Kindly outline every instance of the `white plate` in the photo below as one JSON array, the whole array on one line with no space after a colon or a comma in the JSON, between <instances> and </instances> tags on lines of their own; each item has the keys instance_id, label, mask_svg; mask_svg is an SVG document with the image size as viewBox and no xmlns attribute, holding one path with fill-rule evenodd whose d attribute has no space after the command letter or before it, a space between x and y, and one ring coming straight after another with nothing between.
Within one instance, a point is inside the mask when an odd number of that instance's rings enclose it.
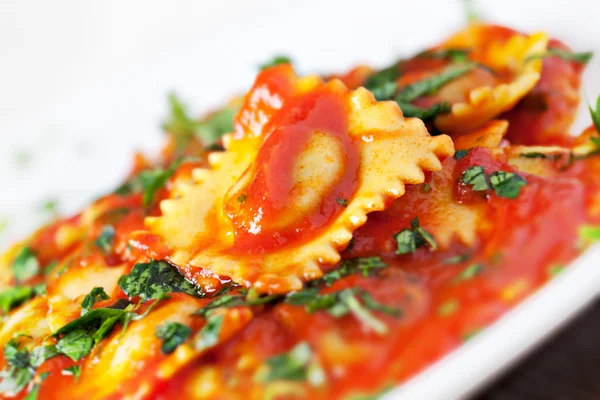
<instances>
[{"instance_id":1,"label":"white plate","mask_svg":"<svg viewBox=\"0 0 600 400\"><path fill-rule=\"evenodd\" d=\"M156 152L161 142L159 122L166 113L166 93L174 88L193 110L202 111L218 105L230 95L250 86L258 64L277 52L292 55L301 71L341 71L358 62L383 65L438 41L462 25L464 14L460 0L383 1L313 0L208 1L108 0L93 4L76 0L38 1L5 1L0 4L0 88L0 168L3 193L0 197L0 221L9 218L7 230L0 232L0 248L27 233L49 217L38 209L45 198L59 198L62 212L73 213L99 194L116 186L127 170L134 148ZM524 353L595 297L600 288L599 248L585 254L567 270L489 328L387 396L391 398L426 399L450 399L465 396ZM475 0L480 12L494 20L526 31L545 30L579 50L595 50L600 59L599 2L585 0L566 2L558 0ZM584 81L587 96L593 100L600 91L600 61L596 59L588 66ZM32 160L24 165L15 164L15 153L26 149ZM584 108L573 130L578 132L591 122Z\"/></svg>"}]
</instances>

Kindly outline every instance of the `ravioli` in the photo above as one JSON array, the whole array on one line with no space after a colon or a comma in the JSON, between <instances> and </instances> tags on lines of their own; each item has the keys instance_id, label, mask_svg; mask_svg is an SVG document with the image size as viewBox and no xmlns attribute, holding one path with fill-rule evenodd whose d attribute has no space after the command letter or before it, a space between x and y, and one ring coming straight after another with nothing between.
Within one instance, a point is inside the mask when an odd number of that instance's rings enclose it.
<instances>
[{"instance_id":1,"label":"ravioli","mask_svg":"<svg viewBox=\"0 0 600 400\"><path fill-rule=\"evenodd\" d=\"M313 78L296 79L288 65L262 72L238 115L235 131L225 139L226 152L210 154L211 169L198 169L193 172L194 183L176 185L181 197L162 201L163 216L147 218L147 224L152 232L161 236L171 248L176 250L169 260L188 269L201 268L229 278L245 286L252 286L260 292L283 293L301 288L303 281L319 278L325 268L340 261L339 251L347 246L354 230L365 222L369 212L381 210L405 192L405 184L418 184L424 180L423 171L441 169L440 159L453 153L452 143L446 135L431 137L420 119L404 119L398 106L391 102L377 103L368 91L362 88L350 93L339 80L323 83ZM272 82L281 79L287 92L266 92L264 82ZM257 106L261 100L268 107L266 111Z\"/></svg>"}]
</instances>

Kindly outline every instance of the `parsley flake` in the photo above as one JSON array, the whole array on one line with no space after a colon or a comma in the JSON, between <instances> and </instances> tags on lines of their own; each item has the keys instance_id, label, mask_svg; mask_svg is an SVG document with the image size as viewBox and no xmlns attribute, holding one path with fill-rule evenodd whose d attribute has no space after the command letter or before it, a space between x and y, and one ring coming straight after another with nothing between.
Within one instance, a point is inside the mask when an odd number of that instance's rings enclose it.
<instances>
[{"instance_id":1,"label":"parsley flake","mask_svg":"<svg viewBox=\"0 0 600 400\"><path fill-rule=\"evenodd\" d=\"M451 65L439 74L433 76L403 87L396 96L396 101L400 104L404 104L409 103L421 96L434 93L447 83L467 73L476 67L476 65L471 63L464 63L466 64L455 65Z\"/></svg>"},{"instance_id":2,"label":"parsley flake","mask_svg":"<svg viewBox=\"0 0 600 400\"><path fill-rule=\"evenodd\" d=\"M520 193L521 188L526 185L526 180L516 173L510 173L502 171L495 171L490 176L490 182L493 189L499 197L513 199L517 198Z\"/></svg>"},{"instance_id":3,"label":"parsley flake","mask_svg":"<svg viewBox=\"0 0 600 400\"><path fill-rule=\"evenodd\" d=\"M266 364L268 368L266 373L257 379L262 382L268 382L280 380L295 381L304 381L308 379L309 368L313 355L311 348L307 342L300 342L288 352L274 356L266 360Z\"/></svg>"},{"instance_id":4,"label":"parsley flake","mask_svg":"<svg viewBox=\"0 0 600 400\"><path fill-rule=\"evenodd\" d=\"M585 226L579 226L578 233L580 238L585 241L592 242L596 242L600 241L600 226L583 225Z\"/></svg>"},{"instance_id":5,"label":"parsley flake","mask_svg":"<svg viewBox=\"0 0 600 400\"><path fill-rule=\"evenodd\" d=\"M432 235L420 226L418 216L411 221L411 228L406 228L399 232L393 235L393 237L397 244L396 254L405 254L414 253L418 247L419 248L428 245L430 249L435 251L438 247Z\"/></svg>"},{"instance_id":6,"label":"parsley flake","mask_svg":"<svg viewBox=\"0 0 600 400\"><path fill-rule=\"evenodd\" d=\"M348 200L346 199L342 199L340 198L336 200L337 203L343 207L347 207L348 203Z\"/></svg>"},{"instance_id":7,"label":"parsley flake","mask_svg":"<svg viewBox=\"0 0 600 400\"><path fill-rule=\"evenodd\" d=\"M588 106L593 123L595 128L597 132L600 132L600 96L598 96L596 103L596 109L594 109L590 106Z\"/></svg>"},{"instance_id":8,"label":"parsley flake","mask_svg":"<svg viewBox=\"0 0 600 400\"><path fill-rule=\"evenodd\" d=\"M174 266L162 261L150 261L150 262L136 264L129 274L121 276L118 282L119 287L130 297L139 296L142 301L160 298L172 292L183 292L190 295L198 297L202 297L202 293L190 282L185 279Z\"/></svg>"},{"instance_id":9,"label":"parsley flake","mask_svg":"<svg viewBox=\"0 0 600 400\"><path fill-rule=\"evenodd\" d=\"M396 80L401 74L397 62L393 65L383 69L372 75L364 82L364 87L373 93L374 97L378 101L388 100L392 98L397 88Z\"/></svg>"},{"instance_id":10,"label":"parsley flake","mask_svg":"<svg viewBox=\"0 0 600 400\"><path fill-rule=\"evenodd\" d=\"M45 284L40 284L32 287L22 286L15 286L8 289L0 293L0 309L5 313L7 313L35 296L41 294L45 293Z\"/></svg>"},{"instance_id":11,"label":"parsley flake","mask_svg":"<svg viewBox=\"0 0 600 400\"><path fill-rule=\"evenodd\" d=\"M245 200L246 200L247 196L246 194L241 194L237 199L238 203L242 204Z\"/></svg>"},{"instance_id":12,"label":"parsley flake","mask_svg":"<svg viewBox=\"0 0 600 400\"><path fill-rule=\"evenodd\" d=\"M434 118L442 114L448 114L451 110L451 105L447 102L437 103L432 106L428 108L423 108L415 106L409 103L397 102L402 111L404 117L409 118L417 118L426 121Z\"/></svg>"},{"instance_id":13,"label":"parsley flake","mask_svg":"<svg viewBox=\"0 0 600 400\"><path fill-rule=\"evenodd\" d=\"M462 174L461 178L464 183L472 186L472 190L477 191L481 191L488 190L489 187L483 167L479 166L472 166L465 170Z\"/></svg>"},{"instance_id":14,"label":"parsley flake","mask_svg":"<svg viewBox=\"0 0 600 400\"><path fill-rule=\"evenodd\" d=\"M268 68L278 65L283 64L291 64L292 62L291 58L287 56L281 55L277 55L267 62L260 65L259 67L261 71Z\"/></svg>"},{"instance_id":15,"label":"parsley flake","mask_svg":"<svg viewBox=\"0 0 600 400\"><path fill-rule=\"evenodd\" d=\"M165 354L170 354L180 345L186 341L192 333L192 329L187 326L176 322L169 322L156 328L156 337L162 340L161 351Z\"/></svg>"},{"instance_id":16,"label":"parsley flake","mask_svg":"<svg viewBox=\"0 0 600 400\"><path fill-rule=\"evenodd\" d=\"M78 380L81 373L81 366L79 365L73 365L75 366L68 367L62 370L63 374L66 375L73 375L73 377L77 380Z\"/></svg>"},{"instance_id":17,"label":"parsley flake","mask_svg":"<svg viewBox=\"0 0 600 400\"><path fill-rule=\"evenodd\" d=\"M473 278L477 275L481 273L483 270L483 265L478 263L475 263L470 265L460 272L456 278L455 277L455 282L459 282L469 280Z\"/></svg>"},{"instance_id":18,"label":"parsley flake","mask_svg":"<svg viewBox=\"0 0 600 400\"><path fill-rule=\"evenodd\" d=\"M91 310L95 303L104 300L111 299L106 293L102 287L95 287L84 299L81 304L82 308L81 315L84 315Z\"/></svg>"},{"instance_id":19,"label":"parsley flake","mask_svg":"<svg viewBox=\"0 0 600 400\"><path fill-rule=\"evenodd\" d=\"M38 260L35 254L30 247L23 247L16 257L13 263L12 268L15 278L15 280L19 283L23 282L37 275L40 271L40 265Z\"/></svg>"},{"instance_id":20,"label":"parsley flake","mask_svg":"<svg viewBox=\"0 0 600 400\"><path fill-rule=\"evenodd\" d=\"M552 56L555 56L568 61L573 61L582 64L587 64L593 57L593 52L583 52L577 53L557 48L549 48L547 52L539 54L535 54L528 57L525 61L528 61L534 59L544 58Z\"/></svg>"},{"instance_id":21,"label":"parsley flake","mask_svg":"<svg viewBox=\"0 0 600 400\"><path fill-rule=\"evenodd\" d=\"M198 333L195 340L195 347L197 351L201 351L212 347L219 342L219 337L224 319L224 315L220 314L220 315L213 314L208 316L206 324L204 326Z\"/></svg>"},{"instance_id":22,"label":"parsley flake","mask_svg":"<svg viewBox=\"0 0 600 400\"><path fill-rule=\"evenodd\" d=\"M470 150L471 149L467 150L463 149L455 152L454 157L457 160L459 160L463 158L468 155L468 154Z\"/></svg>"},{"instance_id":23,"label":"parsley flake","mask_svg":"<svg viewBox=\"0 0 600 400\"><path fill-rule=\"evenodd\" d=\"M113 226L109 225L105 225L102 229L100 236L96 239L95 244L103 253L107 254L111 253L115 234L115 230Z\"/></svg>"}]
</instances>

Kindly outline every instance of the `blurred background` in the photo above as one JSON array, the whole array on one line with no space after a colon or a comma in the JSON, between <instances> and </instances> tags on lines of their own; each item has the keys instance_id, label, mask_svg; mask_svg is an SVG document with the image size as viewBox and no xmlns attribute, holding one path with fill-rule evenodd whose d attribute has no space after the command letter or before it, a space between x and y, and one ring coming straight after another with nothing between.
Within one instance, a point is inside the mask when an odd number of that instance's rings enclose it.
<instances>
[{"instance_id":1,"label":"blurred background","mask_svg":"<svg viewBox=\"0 0 600 400\"><path fill-rule=\"evenodd\" d=\"M276 54L290 55L301 73L345 71L358 62L380 66L434 44L466 23L466 11L462 0L329 1L305 0L228 0L210 1L106 0L93 2L77 0L0 0L0 181L3 193L0 197L0 250L58 213L71 214L99 195L116 187L127 172L135 149L155 155L162 141L161 124L168 112L167 94L174 90L195 114L206 112L249 87L260 64ZM472 5L484 19L527 31L543 30L569 44L575 51L594 51L597 56L588 66L584 81L585 97L594 100L600 91L600 3L596 0L473 0ZM584 347L572 348L582 342L570 335L571 348L557 345L563 358L550 364L551 372L526 365L504 379L495 395L486 398L546 398L550 397L504 397L503 388L523 384L525 392L533 380L546 384L548 374L561 374L564 359L577 358L598 364L597 355ZM577 335L598 331L600 313L597 306L585 323L589 326ZM583 112L572 131L577 132L591 122L587 113ZM567 368L582 380L587 370ZM540 357L528 363L539 367Z\"/></svg>"}]
</instances>

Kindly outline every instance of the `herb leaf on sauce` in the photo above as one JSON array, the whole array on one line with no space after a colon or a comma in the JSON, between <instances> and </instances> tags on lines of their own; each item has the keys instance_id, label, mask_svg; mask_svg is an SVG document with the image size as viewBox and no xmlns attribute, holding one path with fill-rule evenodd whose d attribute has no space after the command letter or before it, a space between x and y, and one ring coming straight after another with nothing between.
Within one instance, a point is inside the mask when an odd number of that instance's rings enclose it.
<instances>
[{"instance_id":1,"label":"herb leaf on sauce","mask_svg":"<svg viewBox=\"0 0 600 400\"><path fill-rule=\"evenodd\" d=\"M487 180L483 167L479 166L471 166L463 172L461 178L464 183L471 186L473 191L481 191L488 190L489 186Z\"/></svg>"},{"instance_id":2,"label":"herb leaf on sauce","mask_svg":"<svg viewBox=\"0 0 600 400\"><path fill-rule=\"evenodd\" d=\"M502 171L496 171L491 174L489 178L492 187L498 196L511 199L517 198L522 187L526 185L526 180L516 173L510 173Z\"/></svg>"},{"instance_id":3,"label":"herb leaf on sauce","mask_svg":"<svg viewBox=\"0 0 600 400\"><path fill-rule=\"evenodd\" d=\"M118 282L119 287L130 297L139 296L142 301L160 298L172 292L182 292L197 297L201 297L202 293L190 282L185 279L174 266L162 261L150 261L150 262L136 264L129 274L121 276Z\"/></svg>"},{"instance_id":4,"label":"herb leaf on sauce","mask_svg":"<svg viewBox=\"0 0 600 400\"><path fill-rule=\"evenodd\" d=\"M23 282L37 275L40 271L40 264L35 254L32 249L26 246L22 248L20 252L17 255L12 265L12 270L16 281L19 283Z\"/></svg>"},{"instance_id":5,"label":"herb leaf on sauce","mask_svg":"<svg viewBox=\"0 0 600 400\"><path fill-rule=\"evenodd\" d=\"M414 253L416 249L427 245L433 250L437 250L437 244L431 234L421 227L420 228L418 216L411 221L411 228L406 228L392 236L396 242L397 246L396 254L405 254Z\"/></svg>"},{"instance_id":6,"label":"herb leaf on sauce","mask_svg":"<svg viewBox=\"0 0 600 400\"><path fill-rule=\"evenodd\" d=\"M100 236L96 239L95 244L104 254L110 254L112 250L113 243L115 234L115 230L113 226L109 225L105 225L102 229Z\"/></svg>"},{"instance_id":7,"label":"herb leaf on sauce","mask_svg":"<svg viewBox=\"0 0 600 400\"><path fill-rule=\"evenodd\" d=\"M75 366L68 367L64 369L63 370L63 375L65 372L71 374L76 379L74 380L78 380L81 373L81 366L79 365L73 365Z\"/></svg>"},{"instance_id":8,"label":"herb leaf on sauce","mask_svg":"<svg viewBox=\"0 0 600 400\"><path fill-rule=\"evenodd\" d=\"M161 351L165 354L170 354L180 345L184 343L190 336L192 334L192 330L188 326L175 322L169 322L156 328L156 337L162 340Z\"/></svg>"},{"instance_id":9,"label":"herb leaf on sauce","mask_svg":"<svg viewBox=\"0 0 600 400\"><path fill-rule=\"evenodd\" d=\"M443 86L453 80L467 73L476 67L476 65L471 63L464 63L466 64L451 65L438 74L406 86L400 90L396 96L396 101L401 104L404 103L409 103L421 96L435 92Z\"/></svg>"},{"instance_id":10,"label":"herb leaf on sauce","mask_svg":"<svg viewBox=\"0 0 600 400\"><path fill-rule=\"evenodd\" d=\"M276 55L270 60L260 65L259 67L261 71L268 68L278 65L287 63L291 65L292 61L290 57L282 55Z\"/></svg>"},{"instance_id":11,"label":"herb leaf on sauce","mask_svg":"<svg viewBox=\"0 0 600 400\"><path fill-rule=\"evenodd\" d=\"M20 344L17 337L10 340L6 345L4 349L4 356L6 363L5 369L1 372L0 393L5 394L13 395L19 392L27 386L33 378L35 374L35 370L45 361L58 355L55 346L39 346L30 351L25 348L20 349Z\"/></svg>"},{"instance_id":12,"label":"herb leaf on sauce","mask_svg":"<svg viewBox=\"0 0 600 400\"><path fill-rule=\"evenodd\" d=\"M392 98L397 88L396 79L401 75L400 70L398 67L398 62L393 65L383 69L368 77L364 84L365 88L372 92L376 100L379 101L388 100Z\"/></svg>"},{"instance_id":13,"label":"herb leaf on sauce","mask_svg":"<svg viewBox=\"0 0 600 400\"><path fill-rule=\"evenodd\" d=\"M0 309L5 313L7 313L13 309L24 303L35 296L41 294L45 293L45 284L40 284L32 287L24 286L16 286L9 288L4 291L0 293Z\"/></svg>"},{"instance_id":14,"label":"herb leaf on sauce","mask_svg":"<svg viewBox=\"0 0 600 400\"><path fill-rule=\"evenodd\" d=\"M203 327L197 334L195 340L195 347L197 351L201 351L207 349L216 345L219 341L219 337L224 319L224 314L212 314L208 316L206 324Z\"/></svg>"},{"instance_id":15,"label":"herb leaf on sauce","mask_svg":"<svg viewBox=\"0 0 600 400\"><path fill-rule=\"evenodd\" d=\"M434 118L439 115L446 114L451 112L451 105L447 102L437 103L432 106L428 108L423 108L415 106L409 103L397 102L402 111L404 117L409 118L417 118L426 121Z\"/></svg>"},{"instance_id":16,"label":"herb leaf on sauce","mask_svg":"<svg viewBox=\"0 0 600 400\"><path fill-rule=\"evenodd\" d=\"M94 287L91 291L84 299L81 304L82 308L81 315L84 315L91 310L95 303L99 301L111 299L106 293L102 287Z\"/></svg>"},{"instance_id":17,"label":"herb leaf on sauce","mask_svg":"<svg viewBox=\"0 0 600 400\"><path fill-rule=\"evenodd\" d=\"M447 59L453 62L464 62L468 61L468 54L470 53L470 49L464 48L449 48L445 49L437 49L429 50L419 53L417 57L437 59Z\"/></svg>"},{"instance_id":18,"label":"herb leaf on sauce","mask_svg":"<svg viewBox=\"0 0 600 400\"><path fill-rule=\"evenodd\" d=\"M600 96L598 96L596 103L596 108L594 109L590 106L588 106L594 126L596 130L596 131L600 133Z\"/></svg>"},{"instance_id":19,"label":"herb leaf on sauce","mask_svg":"<svg viewBox=\"0 0 600 400\"><path fill-rule=\"evenodd\" d=\"M321 386L325 381L325 374L320 365L314 358L313 352L308 343L304 341L299 343L288 352L276 355L266 360L266 369L258 372L256 380L260 382L269 382L281 380L290 381L306 381L313 386Z\"/></svg>"},{"instance_id":20,"label":"herb leaf on sauce","mask_svg":"<svg viewBox=\"0 0 600 400\"><path fill-rule=\"evenodd\" d=\"M582 64L586 64L593 58L594 54L593 52L583 52L577 53L562 49L558 48L550 48L544 53L531 55L524 61L528 61L534 59L544 58L552 56L555 56L568 61L573 61Z\"/></svg>"}]
</instances>

